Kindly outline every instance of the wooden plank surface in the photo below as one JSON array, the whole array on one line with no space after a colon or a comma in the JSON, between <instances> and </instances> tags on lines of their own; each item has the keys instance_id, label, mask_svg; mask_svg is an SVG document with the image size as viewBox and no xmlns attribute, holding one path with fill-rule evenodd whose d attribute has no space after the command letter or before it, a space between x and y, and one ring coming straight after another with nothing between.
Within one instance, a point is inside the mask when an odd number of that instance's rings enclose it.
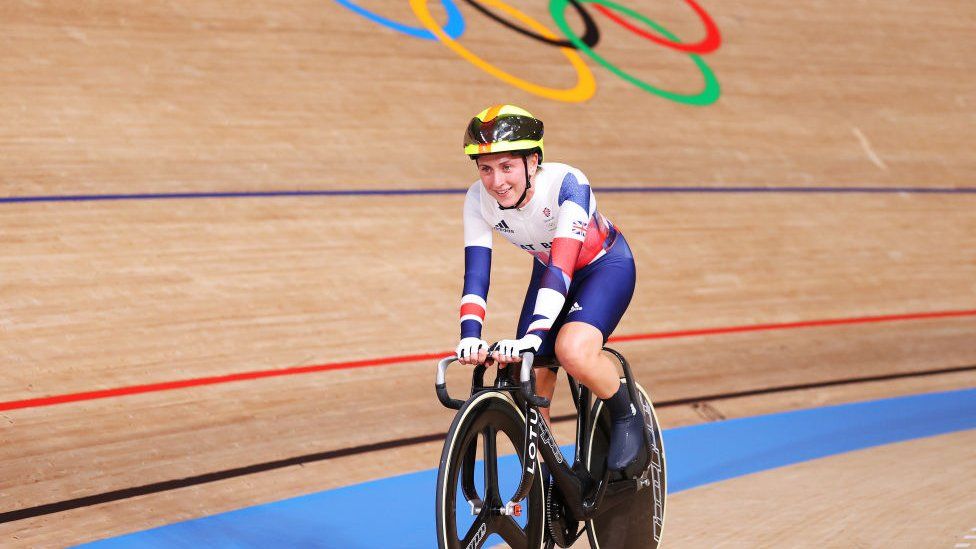
<instances>
[{"instance_id":1,"label":"wooden plank surface","mask_svg":"<svg viewBox=\"0 0 976 549\"><path fill-rule=\"evenodd\" d=\"M796 547L909 546L955 546L971 533L976 502L971 496L974 487L970 464L976 459L976 431L956 433L865 450L747 476L675 495L669 514L668 544L675 547L693 546L730 547L791 545Z\"/></svg>"},{"instance_id":2,"label":"wooden plank surface","mask_svg":"<svg viewBox=\"0 0 976 549\"><path fill-rule=\"evenodd\" d=\"M551 156L581 165L594 181L626 185L828 185L951 186L972 184L976 85L972 4L960 0L843 2L838 0L788 6L769 0L750 0L731 6L704 1L722 34L722 47L702 58L716 73L723 95L713 107L691 108L643 92L587 59L598 85L594 97L583 105L544 100L496 80L436 42L408 37L376 24L333 1L264 1L231 8L216 0L169 2L151 6L117 0L105 0L78 6L20 1L5 5L0 63L6 73L0 95L0 138L5 154L0 195L383 187L452 186L471 171L459 148L464 121L488 104L504 100L523 103L547 122ZM456 2L467 22L462 44L501 68L542 86L571 87L577 77L562 52L518 34L481 15L465 2ZM626 71L661 88L687 94L701 90L703 78L687 55L650 43L590 9L601 33L599 53ZM701 23L685 3L633 0L627 3L690 42L704 35ZM356 3L394 21L417 25L408 3L362 0ZM555 31L545 3L513 0L509 3ZM445 20L440 2L428 2L436 19ZM531 50L531 64L518 62Z\"/></svg>"},{"instance_id":3,"label":"wooden plank surface","mask_svg":"<svg viewBox=\"0 0 976 549\"><path fill-rule=\"evenodd\" d=\"M112 0L73 5L23 1L4 4L0 27L0 316L0 403L216 376L447 351L455 344L461 273L460 195L327 196L13 203L10 198L83 194L375 189L464 189L476 175L458 145L465 120L490 102L517 101L547 121L547 158L577 165L590 176L602 211L623 229L638 259L639 289L617 335L646 336L676 331L956 311L961 315L621 342L656 400L687 402L663 410L665 426L974 385L973 371L904 376L976 365L976 245L976 193L757 192L767 187L973 190L976 91L974 5L960 0L783 4L752 0L732 6L703 2L722 32L722 48L703 57L722 84L722 99L707 108L680 105L637 89L587 59L598 83L595 97L580 105L542 99L495 80L434 41L411 38L375 24L334 2L261 2L233 7L211 0L148 5ZM64 545L435 465L440 444L401 442L443 432L451 416L432 399L430 360L275 377L0 412L0 514L305 456L337 457L0 523L0 545ZM458 1L468 27L460 42L501 67L549 86L570 86L575 77L562 52L516 34ZM655 85L691 94L703 84L689 56L656 46L593 12L601 31L600 54ZM489 338L509 337L530 268L528 257L501 242L496 247L487 329ZM686 3L629 2L689 42L703 35L702 26ZM872 531L883 528L890 510L870 497L886 476L852 494ZM601 187L759 187L753 192L600 193ZM956 437L917 442L934 468L952 469ZM396 21L416 24L408 3L363 0L357 4ZM554 29L544 3L511 0L510 4ZM842 465L852 476L874 467L870 450ZM783 541L786 524L764 521L758 539ZM341 452L398 441L401 445L345 456ZM428 2L436 19L446 19L440 2ZM790 387L795 389L736 397L736 393ZM708 496L729 497L745 480ZM817 465L790 474L816 479ZM690 502L688 520L708 515ZM956 523L933 519L932 528L952 529ZM829 383L877 377L872 383Z\"/></svg>"}]
</instances>

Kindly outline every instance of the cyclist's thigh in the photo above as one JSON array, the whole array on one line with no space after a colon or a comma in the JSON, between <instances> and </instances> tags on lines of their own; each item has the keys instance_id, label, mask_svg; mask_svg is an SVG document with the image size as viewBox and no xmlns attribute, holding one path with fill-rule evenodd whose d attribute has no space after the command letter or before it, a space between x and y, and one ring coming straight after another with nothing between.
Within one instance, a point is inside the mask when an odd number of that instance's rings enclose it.
<instances>
[{"instance_id":1,"label":"cyclist's thigh","mask_svg":"<svg viewBox=\"0 0 976 549\"><path fill-rule=\"evenodd\" d=\"M567 299L566 313L561 323L576 322L583 322L598 328L602 333L605 341L617 326L628 306L633 296L636 278L635 266L632 257L605 257L592 266L592 270L584 273L580 280L575 280Z\"/></svg>"},{"instance_id":2,"label":"cyclist's thigh","mask_svg":"<svg viewBox=\"0 0 976 549\"><path fill-rule=\"evenodd\" d=\"M583 322L592 325L601 331L605 341L617 326L632 298L636 279L636 270L632 255L621 235L614 250L596 262L581 269L575 274L564 305L539 350L538 356L554 356L556 336L566 322ZM535 260L531 282L527 290L518 326L517 337L523 337L533 319L535 301L542 275L547 267Z\"/></svg>"}]
</instances>

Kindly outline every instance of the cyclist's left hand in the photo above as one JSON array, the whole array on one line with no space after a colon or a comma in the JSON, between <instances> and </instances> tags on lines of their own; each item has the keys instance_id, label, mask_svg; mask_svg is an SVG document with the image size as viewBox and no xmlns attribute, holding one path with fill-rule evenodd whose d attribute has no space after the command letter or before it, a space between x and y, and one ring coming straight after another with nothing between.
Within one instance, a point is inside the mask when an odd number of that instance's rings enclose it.
<instances>
[{"instance_id":1,"label":"cyclist's left hand","mask_svg":"<svg viewBox=\"0 0 976 549\"><path fill-rule=\"evenodd\" d=\"M521 354L524 352L530 352L537 353L543 341L537 335L529 334L517 340L502 340L496 343L493 347L494 351L491 353L491 357L497 362L501 364L521 361Z\"/></svg>"}]
</instances>

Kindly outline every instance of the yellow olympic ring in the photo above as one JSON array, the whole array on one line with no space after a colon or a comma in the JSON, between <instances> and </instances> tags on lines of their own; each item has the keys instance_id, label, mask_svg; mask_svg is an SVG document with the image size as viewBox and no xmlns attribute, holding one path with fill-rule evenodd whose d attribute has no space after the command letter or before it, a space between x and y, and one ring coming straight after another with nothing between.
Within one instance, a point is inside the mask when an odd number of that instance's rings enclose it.
<instances>
[{"instance_id":1,"label":"yellow olympic ring","mask_svg":"<svg viewBox=\"0 0 976 549\"><path fill-rule=\"evenodd\" d=\"M411 7L421 23L443 43L469 62L486 72L507 83L533 94L550 99L568 102L584 102L594 95L596 87L594 76L583 60L574 49L565 47L559 48L568 59L578 74L577 84L573 88L565 89L551 88L532 83L512 75L490 64L463 47L444 32L433 18L427 5L429 0L410 0ZM516 9L499 0L478 0L506 12L545 37L555 40L559 38L551 31L538 22Z\"/></svg>"}]
</instances>

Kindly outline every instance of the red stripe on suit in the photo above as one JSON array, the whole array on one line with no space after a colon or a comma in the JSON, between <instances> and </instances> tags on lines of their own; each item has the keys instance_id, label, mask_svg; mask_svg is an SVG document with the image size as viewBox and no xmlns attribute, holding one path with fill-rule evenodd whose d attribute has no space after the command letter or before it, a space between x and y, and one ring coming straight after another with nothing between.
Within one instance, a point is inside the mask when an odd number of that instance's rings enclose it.
<instances>
[{"instance_id":1,"label":"red stripe on suit","mask_svg":"<svg viewBox=\"0 0 976 549\"><path fill-rule=\"evenodd\" d=\"M574 266L579 264L578 259L583 242L570 238L560 237L554 239L552 244L550 264L559 268L567 276L572 278L575 268Z\"/></svg>"},{"instance_id":2,"label":"red stripe on suit","mask_svg":"<svg viewBox=\"0 0 976 549\"><path fill-rule=\"evenodd\" d=\"M460 316L462 317L466 315L475 315L483 319L484 319L485 315L485 309L481 306L477 304L473 303L466 303L461 306L460 311Z\"/></svg>"}]
</instances>

